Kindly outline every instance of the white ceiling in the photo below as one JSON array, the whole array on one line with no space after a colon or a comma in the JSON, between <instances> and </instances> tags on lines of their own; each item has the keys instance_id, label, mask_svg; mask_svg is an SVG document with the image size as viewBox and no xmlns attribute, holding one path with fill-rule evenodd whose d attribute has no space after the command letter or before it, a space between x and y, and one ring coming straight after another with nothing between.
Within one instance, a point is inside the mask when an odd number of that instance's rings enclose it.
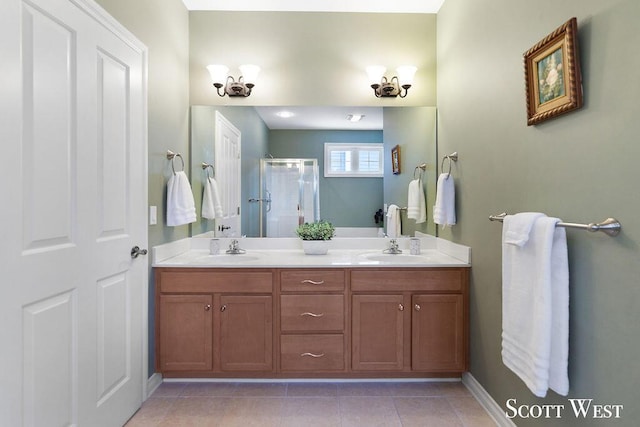
<instances>
[{"instance_id":1,"label":"white ceiling","mask_svg":"<svg viewBox=\"0 0 640 427\"><path fill-rule=\"evenodd\" d=\"M236 11L290 11L313 12L357 12L388 13L437 13L445 0L182 0L188 10L213 10Z\"/></svg>"},{"instance_id":2,"label":"white ceiling","mask_svg":"<svg viewBox=\"0 0 640 427\"><path fill-rule=\"evenodd\" d=\"M277 107L263 106L261 107L254 107L269 129L298 129L347 130L382 130L383 126L383 107L319 107L313 106ZM360 114L365 116L358 122L351 122L347 119L347 115ZM289 118L281 118L275 114L282 111L287 111L293 113L293 116Z\"/></svg>"}]
</instances>

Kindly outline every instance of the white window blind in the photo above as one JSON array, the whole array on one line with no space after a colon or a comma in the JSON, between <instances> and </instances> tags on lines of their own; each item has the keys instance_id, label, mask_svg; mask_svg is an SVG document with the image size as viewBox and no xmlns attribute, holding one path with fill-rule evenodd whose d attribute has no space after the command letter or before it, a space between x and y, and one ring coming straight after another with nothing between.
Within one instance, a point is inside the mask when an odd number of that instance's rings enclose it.
<instances>
[{"instance_id":1,"label":"white window blind","mask_svg":"<svg viewBox=\"0 0 640 427\"><path fill-rule=\"evenodd\" d=\"M338 143L324 143L324 177L383 177L383 154L384 152L382 143L372 144Z\"/></svg>"}]
</instances>

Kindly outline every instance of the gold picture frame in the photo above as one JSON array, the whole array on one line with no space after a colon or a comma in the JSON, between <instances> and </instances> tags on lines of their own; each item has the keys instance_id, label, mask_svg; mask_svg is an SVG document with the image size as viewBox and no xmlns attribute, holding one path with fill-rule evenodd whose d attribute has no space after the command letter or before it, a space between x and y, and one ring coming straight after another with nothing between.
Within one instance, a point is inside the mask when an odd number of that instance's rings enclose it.
<instances>
[{"instance_id":1,"label":"gold picture frame","mask_svg":"<svg viewBox=\"0 0 640 427\"><path fill-rule=\"evenodd\" d=\"M393 147L391 151L392 169L393 174L397 174L396 175L401 173L401 168L400 149L399 145L397 145Z\"/></svg>"},{"instance_id":2,"label":"gold picture frame","mask_svg":"<svg viewBox=\"0 0 640 427\"><path fill-rule=\"evenodd\" d=\"M581 72L579 58L577 34L577 19L573 17L524 53L525 78L527 111L527 125L534 125L581 107L583 103Z\"/></svg>"}]
</instances>

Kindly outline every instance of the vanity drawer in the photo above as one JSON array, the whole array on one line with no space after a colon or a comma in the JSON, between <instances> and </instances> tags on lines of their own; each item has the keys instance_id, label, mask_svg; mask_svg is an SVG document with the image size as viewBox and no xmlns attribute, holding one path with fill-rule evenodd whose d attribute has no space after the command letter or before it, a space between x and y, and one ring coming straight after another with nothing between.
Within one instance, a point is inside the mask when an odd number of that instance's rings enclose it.
<instances>
[{"instance_id":1,"label":"vanity drawer","mask_svg":"<svg viewBox=\"0 0 640 427\"><path fill-rule=\"evenodd\" d=\"M462 292L464 283L469 270L461 268L429 268L427 269L373 269L353 270L351 273L351 289L354 292L365 291L409 291Z\"/></svg>"},{"instance_id":2,"label":"vanity drawer","mask_svg":"<svg viewBox=\"0 0 640 427\"><path fill-rule=\"evenodd\" d=\"M344 328L344 299L343 295L281 295L281 331L286 332L325 331L342 331Z\"/></svg>"},{"instance_id":3,"label":"vanity drawer","mask_svg":"<svg viewBox=\"0 0 640 427\"><path fill-rule=\"evenodd\" d=\"M344 338L342 334L335 334L333 335L285 335L281 336L281 367L282 371L338 371L344 370Z\"/></svg>"},{"instance_id":4,"label":"vanity drawer","mask_svg":"<svg viewBox=\"0 0 640 427\"><path fill-rule=\"evenodd\" d=\"M282 292L313 292L336 291L343 291L345 287L345 275L344 270L340 269L334 270L319 270L306 269L302 270L292 270L282 271L280 276Z\"/></svg>"},{"instance_id":5,"label":"vanity drawer","mask_svg":"<svg viewBox=\"0 0 640 427\"><path fill-rule=\"evenodd\" d=\"M236 270L227 269L223 271L217 270L197 269L197 271L184 271L187 269L157 269L156 275L160 293L196 293L200 294L207 293L232 292L251 293L271 293L273 289L273 275L270 271Z\"/></svg>"}]
</instances>

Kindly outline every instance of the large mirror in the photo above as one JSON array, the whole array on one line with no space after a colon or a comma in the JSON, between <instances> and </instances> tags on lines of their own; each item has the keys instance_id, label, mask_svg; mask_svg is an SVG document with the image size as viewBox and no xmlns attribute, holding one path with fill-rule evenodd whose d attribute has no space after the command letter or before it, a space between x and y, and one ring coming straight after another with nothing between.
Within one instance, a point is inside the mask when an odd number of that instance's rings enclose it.
<instances>
[{"instance_id":1,"label":"large mirror","mask_svg":"<svg viewBox=\"0 0 640 427\"><path fill-rule=\"evenodd\" d=\"M378 213L388 205L407 206L409 181L421 176L426 197L427 223L417 224L402 211L402 235L413 236L415 231L436 235L436 228L431 217L435 196L437 170L436 107L337 107L333 108L293 107L191 106L191 144L190 177L198 214L198 221L191 224L192 236L212 231L221 234L219 221L201 218L203 187L210 169L203 169L202 163L215 165L215 143L217 128L216 122L221 116L241 133L239 231L234 234L255 237L264 236L264 213L258 200L265 196L260 187L260 160L266 158L317 159L319 172L319 196L320 218L330 221L338 228L337 237L364 236L377 236L381 227L386 227L385 218ZM324 143L369 144L383 144L383 177L324 177ZM393 173L391 162L391 150L399 146L400 173ZM357 124L347 120L349 114L361 114L365 117ZM288 120L274 115L282 110L292 112L295 116ZM424 171L417 167L426 163Z\"/></svg>"}]
</instances>

